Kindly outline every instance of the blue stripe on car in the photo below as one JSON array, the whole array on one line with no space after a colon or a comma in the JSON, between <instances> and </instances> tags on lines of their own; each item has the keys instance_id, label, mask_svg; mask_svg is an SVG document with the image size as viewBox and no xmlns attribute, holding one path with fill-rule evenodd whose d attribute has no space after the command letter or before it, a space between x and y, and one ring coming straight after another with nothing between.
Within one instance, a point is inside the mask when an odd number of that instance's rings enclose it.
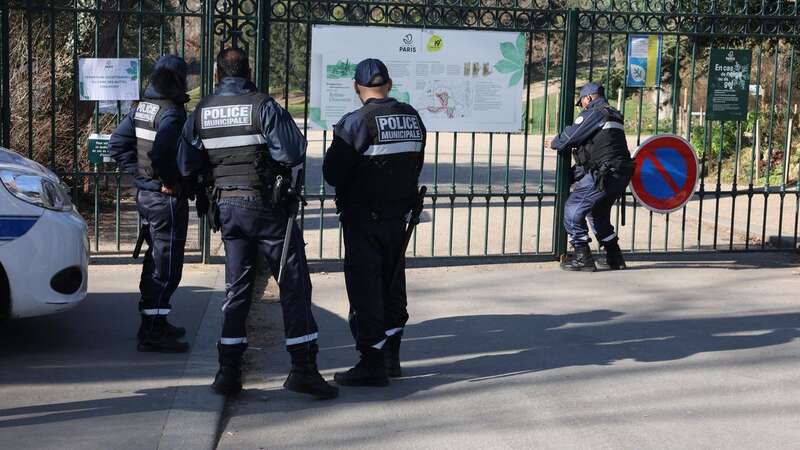
<instances>
[{"instance_id":1,"label":"blue stripe on car","mask_svg":"<svg viewBox=\"0 0 800 450\"><path fill-rule=\"evenodd\" d=\"M0 241L9 241L20 237L32 228L38 219L37 216L0 216Z\"/></svg>"}]
</instances>

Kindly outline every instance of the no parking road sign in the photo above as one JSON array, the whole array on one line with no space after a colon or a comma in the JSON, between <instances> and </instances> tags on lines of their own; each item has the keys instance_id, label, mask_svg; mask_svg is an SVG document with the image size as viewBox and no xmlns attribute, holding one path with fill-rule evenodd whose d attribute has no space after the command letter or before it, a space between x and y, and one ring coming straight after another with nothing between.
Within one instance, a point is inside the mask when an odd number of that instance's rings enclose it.
<instances>
[{"instance_id":1,"label":"no parking road sign","mask_svg":"<svg viewBox=\"0 0 800 450\"><path fill-rule=\"evenodd\" d=\"M687 203L694 193L698 178L698 161L694 149L685 139L675 135L658 135L650 138L643 142L635 152L633 156L635 160L635 170L631 182L632 191L637 200L651 211L661 213L668 213L681 208Z\"/></svg>"}]
</instances>

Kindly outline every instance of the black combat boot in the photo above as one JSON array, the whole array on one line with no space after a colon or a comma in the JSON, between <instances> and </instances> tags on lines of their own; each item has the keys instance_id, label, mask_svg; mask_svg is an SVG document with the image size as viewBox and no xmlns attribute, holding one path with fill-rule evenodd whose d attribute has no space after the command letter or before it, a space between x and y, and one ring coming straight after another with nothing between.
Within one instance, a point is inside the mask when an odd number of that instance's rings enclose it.
<instances>
[{"instance_id":1,"label":"black combat boot","mask_svg":"<svg viewBox=\"0 0 800 450\"><path fill-rule=\"evenodd\" d=\"M185 328L175 326L169 323L166 316L152 316L157 318L156 320L161 323L158 325L162 326L166 335L175 338L180 338L185 336L186 332ZM145 321L145 317L149 316L142 315L141 323L137 334L137 338L141 341L144 337L146 332Z\"/></svg>"},{"instance_id":2,"label":"black combat boot","mask_svg":"<svg viewBox=\"0 0 800 450\"><path fill-rule=\"evenodd\" d=\"M604 247L606 255L605 260L607 265L609 269L614 270L623 270L627 267L623 257L622 252L618 244L618 240L614 238L614 240L604 243Z\"/></svg>"},{"instance_id":3,"label":"black combat boot","mask_svg":"<svg viewBox=\"0 0 800 450\"><path fill-rule=\"evenodd\" d=\"M403 376L400 363L399 351L403 332L398 333L388 337L386 342L383 348L385 365L388 376L395 378Z\"/></svg>"},{"instance_id":4,"label":"black combat boot","mask_svg":"<svg viewBox=\"0 0 800 450\"><path fill-rule=\"evenodd\" d=\"M389 380L385 364L383 350L371 349L362 353L359 362L352 368L344 372L335 373L334 379L337 384L344 386L368 386L379 387L388 386Z\"/></svg>"},{"instance_id":5,"label":"black combat boot","mask_svg":"<svg viewBox=\"0 0 800 450\"><path fill-rule=\"evenodd\" d=\"M292 362L292 368L287 378L284 383L284 387L288 390L299 393L311 395L318 399L332 399L338 397L338 388L327 383L319 372L316 362L316 356L319 349L315 343L308 346L290 351Z\"/></svg>"},{"instance_id":6,"label":"black combat boot","mask_svg":"<svg viewBox=\"0 0 800 450\"><path fill-rule=\"evenodd\" d=\"M596 272L596 267L588 243L584 244L579 244L574 246L575 252L574 256L569 258L562 262L560 266L562 270L573 271Z\"/></svg>"},{"instance_id":7,"label":"black combat boot","mask_svg":"<svg viewBox=\"0 0 800 450\"><path fill-rule=\"evenodd\" d=\"M169 335L165 326L166 319L159 319L159 316L142 316L142 321L137 349L142 352L179 353L183 353L189 350L189 344L185 342L179 341L177 337Z\"/></svg>"},{"instance_id":8,"label":"black combat boot","mask_svg":"<svg viewBox=\"0 0 800 450\"><path fill-rule=\"evenodd\" d=\"M242 389L242 370L241 370L243 354L248 344L226 345L218 343L217 347L219 356L218 359L220 367L211 386L216 394L228 396L238 394Z\"/></svg>"}]
</instances>

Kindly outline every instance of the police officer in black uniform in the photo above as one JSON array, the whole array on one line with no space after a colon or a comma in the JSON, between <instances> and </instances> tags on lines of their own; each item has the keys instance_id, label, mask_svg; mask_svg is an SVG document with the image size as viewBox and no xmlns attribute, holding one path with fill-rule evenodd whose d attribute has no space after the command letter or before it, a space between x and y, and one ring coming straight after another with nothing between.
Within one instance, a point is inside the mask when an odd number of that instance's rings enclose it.
<instances>
[{"instance_id":1,"label":"police officer in black uniform","mask_svg":"<svg viewBox=\"0 0 800 450\"><path fill-rule=\"evenodd\" d=\"M134 184L138 188L136 203L143 225L142 233L149 247L145 254L140 284L141 298L139 305L141 323L138 334L138 350L143 351L170 352L184 352L188 350L188 344L179 340L185 333L185 329L171 325L166 319L171 310L170 299L181 280L188 220L188 206L187 197L181 188L181 179L176 163L179 137L186 118L184 105L188 100L186 93L187 66L183 59L173 55L165 55L157 61L142 100L121 122L112 135L109 145L109 153L126 172L134 174Z\"/></svg>"},{"instance_id":2,"label":"police officer in black uniform","mask_svg":"<svg viewBox=\"0 0 800 450\"><path fill-rule=\"evenodd\" d=\"M572 125L568 126L556 137L549 142L550 147L560 152L572 152L575 163L573 170L574 187L565 205L564 218L565 227L575 251L575 255L563 262L560 268L571 271L596 271L596 266L589 247L590 242L588 220L596 237L606 252L606 262L609 268L617 270L626 268L618 242L618 238L610 219L612 204L623 195L633 173L633 163L628 149L624 131L624 121L621 113L610 106L604 96L604 87L594 83L589 83L581 89L577 105L584 109Z\"/></svg>"},{"instance_id":3,"label":"police officer in black uniform","mask_svg":"<svg viewBox=\"0 0 800 450\"><path fill-rule=\"evenodd\" d=\"M414 205L418 195L418 178L423 165L426 130L415 108L388 97L393 85L386 66L378 59L367 59L357 64L354 87L364 106L346 115L335 125L333 141L325 156L323 170L326 181L335 187L346 252L344 266L346 286L350 304L350 325L361 360L348 371L335 374L335 380L339 385L358 386L387 386L390 376L401 376L399 350L404 326L408 319L403 256L405 218Z\"/></svg>"},{"instance_id":4,"label":"police officer in black uniform","mask_svg":"<svg viewBox=\"0 0 800 450\"><path fill-rule=\"evenodd\" d=\"M248 56L239 48L228 48L219 53L216 63L217 86L214 94L203 99L186 122L178 158L181 173L190 180L202 174L210 173L214 188L209 219L221 232L226 254L226 300L224 304L224 323L218 347L220 368L212 386L217 393L227 395L238 393L242 387L241 371L242 357L247 345L245 323L251 304L257 258L266 257L272 272L277 275L286 231L286 225L292 209L298 207L279 195L276 202L272 200L276 185L288 186L292 176L291 168L303 163L307 143L291 116L269 96L258 92L250 77ZM288 251L288 257L280 287L287 350L291 354L292 369L284 385L288 390L310 394L318 398L335 398L339 388L327 384L318 371L316 363L318 329L311 310L311 282L304 251L302 235L295 223Z\"/></svg>"}]
</instances>

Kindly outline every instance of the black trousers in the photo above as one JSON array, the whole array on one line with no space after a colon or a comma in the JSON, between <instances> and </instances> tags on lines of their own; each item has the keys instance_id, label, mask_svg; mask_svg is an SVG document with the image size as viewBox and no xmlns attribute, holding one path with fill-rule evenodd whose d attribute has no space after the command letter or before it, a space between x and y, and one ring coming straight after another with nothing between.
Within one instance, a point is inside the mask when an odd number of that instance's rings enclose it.
<instances>
[{"instance_id":1,"label":"black trousers","mask_svg":"<svg viewBox=\"0 0 800 450\"><path fill-rule=\"evenodd\" d=\"M137 208L143 224L149 227L149 233L146 237L148 248L144 255L143 267L140 282L141 301L139 306L142 314L152 316L168 314L171 310L170 299L181 281L188 222L188 201L184 198L177 198L157 192L140 190L137 194Z\"/></svg>"},{"instance_id":2,"label":"black trousers","mask_svg":"<svg viewBox=\"0 0 800 450\"><path fill-rule=\"evenodd\" d=\"M345 250L344 273L350 305L350 325L358 350L363 352L382 348L387 337L401 332L408 320L405 278L405 263L403 250L405 223L402 219L390 220L377 220L369 218L344 218L342 222ZM401 265L397 281L393 281L397 262Z\"/></svg>"},{"instance_id":3,"label":"black trousers","mask_svg":"<svg viewBox=\"0 0 800 450\"><path fill-rule=\"evenodd\" d=\"M288 217L285 211L260 201L234 198L221 200L219 207L220 226L226 254L226 300L223 307L224 321L220 344L226 346L235 346L242 349L247 342L246 331L246 321L252 301L253 284L256 272L256 258L265 257L273 274L278 274ZM282 282L279 287L287 349L291 352L316 352L318 330L311 308L312 287L306 259L303 238L299 229L295 223Z\"/></svg>"}]
</instances>

